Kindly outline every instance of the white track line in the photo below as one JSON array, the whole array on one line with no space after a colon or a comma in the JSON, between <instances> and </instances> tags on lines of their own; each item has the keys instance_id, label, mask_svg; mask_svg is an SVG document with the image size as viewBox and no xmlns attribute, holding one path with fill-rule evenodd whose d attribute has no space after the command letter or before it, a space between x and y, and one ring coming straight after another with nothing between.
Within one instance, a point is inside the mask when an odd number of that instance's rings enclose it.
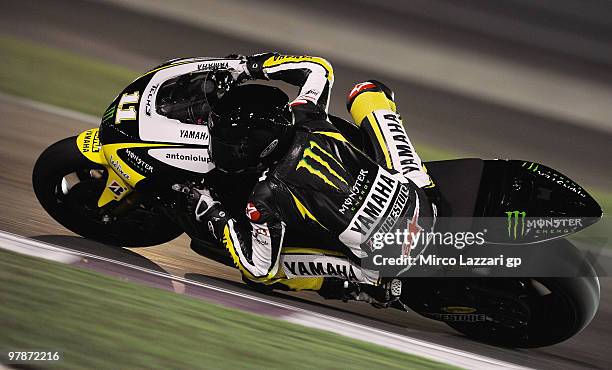
<instances>
[{"instance_id":1,"label":"white track line","mask_svg":"<svg viewBox=\"0 0 612 370\"><path fill-rule=\"evenodd\" d=\"M0 231L0 248L6 249L20 253L66 263L74 262L83 257L99 260L175 281L200 287L234 296L285 309L292 312L280 319L309 327L328 331L341 335L373 343L407 353L465 368L474 369L528 369L521 366L492 358L413 338L341 319L251 295L180 277L123 262L46 243L6 232Z\"/></svg>"},{"instance_id":2,"label":"white track line","mask_svg":"<svg viewBox=\"0 0 612 370\"><path fill-rule=\"evenodd\" d=\"M51 248L41 248L40 246L21 242L18 236L10 234L0 236L1 243L0 248L29 256L37 257L62 263L71 264L80 260L81 258L72 254L67 253L63 250L58 250Z\"/></svg>"}]
</instances>

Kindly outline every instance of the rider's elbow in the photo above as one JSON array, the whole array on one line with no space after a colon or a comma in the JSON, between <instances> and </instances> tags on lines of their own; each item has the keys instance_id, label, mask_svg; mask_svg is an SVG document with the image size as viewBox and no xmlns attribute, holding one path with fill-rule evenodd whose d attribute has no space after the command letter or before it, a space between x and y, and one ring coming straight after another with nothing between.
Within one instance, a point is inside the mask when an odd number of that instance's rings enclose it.
<instances>
[{"instance_id":1,"label":"rider's elbow","mask_svg":"<svg viewBox=\"0 0 612 370\"><path fill-rule=\"evenodd\" d=\"M314 57L314 59L316 59L318 63L319 64L323 66L327 72L328 76L332 77L333 79L333 68L330 62L324 58L320 57Z\"/></svg>"},{"instance_id":2,"label":"rider's elbow","mask_svg":"<svg viewBox=\"0 0 612 370\"><path fill-rule=\"evenodd\" d=\"M322 70L326 79L329 81L330 85L333 83L334 79L334 73L333 68L330 62L324 58L320 57L311 57L314 62L320 66L323 67Z\"/></svg>"}]
</instances>

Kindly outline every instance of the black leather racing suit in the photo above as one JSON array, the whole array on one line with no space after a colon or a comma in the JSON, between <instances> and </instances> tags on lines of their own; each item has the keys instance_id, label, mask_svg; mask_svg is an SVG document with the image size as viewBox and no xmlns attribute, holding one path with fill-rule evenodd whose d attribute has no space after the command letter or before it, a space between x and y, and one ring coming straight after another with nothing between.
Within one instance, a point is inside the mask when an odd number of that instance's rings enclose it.
<instances>
[{"instance_id":1,"label":"black leather racing suit","mask_svg":"<svg viewBox=\"0 0 612 370\"><path fill-rule=\"evenodd\" d=\"M357 84L349 96L350 111L357 123L372 142L376 159L372 159L348 142L326 118L329 92L333 82L333 71L328 62L321 58L265 54L249 59L248 70L251 78L282 80L300 87L298 97L290 104L295 118L296 134L286 155L277 165L264 172L253 190L246 206L246 213L250 223L246 225L228 217L218 204L209 214L215 235L228 250L237 266L248 279L269 284L284 276L279 270L279 256L283 245L302 242L312 248L339 248L359 259L373 252L372 237L374 233L389 231L393 228L406 228L410 225L398 225L400 217L413 220L421 214L430 212L430 205L419 186L427 186L430 182L406 134L392 98L371 83ZM373 277L351 276L355 280L373 283ZM313 245L308 241L317 241L323 244Z\"/></svg>"}]
</instances>

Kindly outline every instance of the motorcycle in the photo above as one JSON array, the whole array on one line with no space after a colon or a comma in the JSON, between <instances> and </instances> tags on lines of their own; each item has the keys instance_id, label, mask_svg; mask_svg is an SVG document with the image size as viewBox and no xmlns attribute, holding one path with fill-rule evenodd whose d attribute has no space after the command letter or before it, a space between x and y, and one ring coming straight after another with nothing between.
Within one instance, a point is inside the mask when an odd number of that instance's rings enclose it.
<instances>
[{"instance_id":1,"label":"motorcycle","mask_svg":"<svg viewBox=\"0 0 612 370\"><path fill-rule=\"evenodd\" d=\"M230 214L244 218L244 202L258 178L247 175L231 176L216 170L208 154L208 131L205 121L206 114L225 88L220 77L223 64L210 57L170 61L153 69L131 83L113 101L103 115L100 126L62 140L50 146L40 155L33 169L32 181L36 197L49 215L69 230L86 238L121 247L143 247L163 244L185 233L192 238L191 248L200 255L234 267L229 254L213 240L205 228L196 223L185 199L191 188L202 182L216 191ZM582 187L553 169L538 163L513 160L486 160L470 158L429 162L425 164L437 188L438 217L480 217L503 218L511 241L491 243L501 249L519 245L529 249L535 243L545 242L564 253L555 253L553 265L572 269L580 265L580 274L495 277L479 276L402 276L410 288L390 309L412 310L428 318L442 321L470 338L498 345L527 348L551 345L569 339L587 326L596 313L600 298L599 281L592 266L583 258L565 237L590 225L603 216L600 206ZM531 217L578 217L591 220L560 234L534 236L524 231L525 214ZM355 125L331 114L329 119L347 140L367 153L368 149ZM289 264L294 246L283 246L281 265L289 277ZM316 256L326 252L310 248L309 253ZM321 271L322 276L329 276L329 271Z\"/></svg>"}]
</instances>

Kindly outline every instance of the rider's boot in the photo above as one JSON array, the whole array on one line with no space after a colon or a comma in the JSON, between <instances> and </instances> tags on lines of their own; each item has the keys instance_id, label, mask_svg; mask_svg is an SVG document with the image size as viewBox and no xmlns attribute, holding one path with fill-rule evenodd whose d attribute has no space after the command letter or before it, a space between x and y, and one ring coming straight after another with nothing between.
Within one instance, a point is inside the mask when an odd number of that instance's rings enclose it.
<instances>
[{"instance_id":1,"label":"rider's boot","mask_svg":"<svg viewBox=\"0 0 612 370\"><path fill-rule=\"evenodd\" d=\"M336 278L326 278L321 287L317 292L321 296L326 299L332 299L345 301L363 301L371 304L375 307L380 308L388 307L392 303L396 301L400 298L402 291L402 282L398 279L389 279L378 285L362 284Z\"/></svg>"},{"instance_id":2,"label":"rider's boot","mask_svg":"<svg viewBox=\"0 0 612 370\"><path fill-rule=\"evenodd\" d=\"M344 301L355 300L359 293L359 284L354 283L347 280L336 278L325 278L322 285L317 291L319 295L326 299L340 300Z\"/></svg>"},{"instance_id":3,"label":"rider's boot","mask_svg":"<svg viewBox=\"0 0 612 370\"><path fill-rule=\"evenodd\" d=\"M383 279L380 285L375 286L366 284L361 284L361 293L370 297L369 303L378 308L383 308L387 307L392 303L400 299L402 292L402 281L399 279L393 278Z\"/></svg>"}]
</instances>

